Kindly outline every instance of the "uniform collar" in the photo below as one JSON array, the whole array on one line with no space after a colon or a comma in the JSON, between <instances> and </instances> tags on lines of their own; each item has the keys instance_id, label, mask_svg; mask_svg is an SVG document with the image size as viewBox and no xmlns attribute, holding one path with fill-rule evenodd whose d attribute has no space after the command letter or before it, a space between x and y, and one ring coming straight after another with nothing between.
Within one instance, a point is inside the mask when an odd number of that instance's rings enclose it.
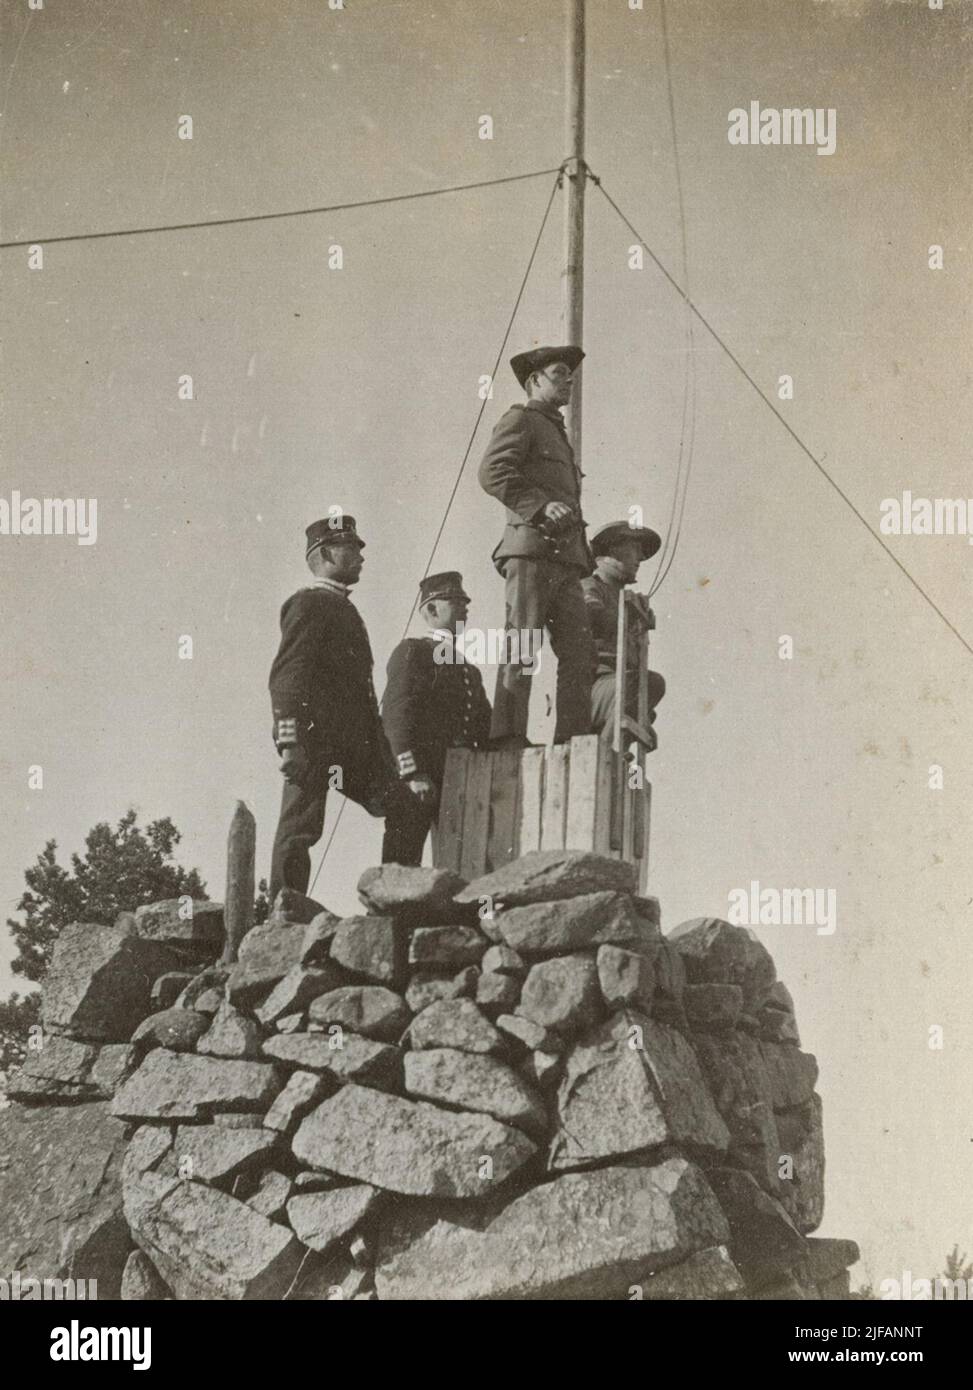
<instances>
[{"instance_id":1,"label":"uniform collar","mask_svg":"<svg viewBox=\"0 0 973 1390\"><path fill-rule=\"evenodd\" d=\"M563 416L559 407L542 402L534 398L530 398L526 403L525 408L534 410L540 412L563 428L564 424Z\"/></svg>"},{"instance_id":2,"label":"uniform collar","mask_svg":"<svg viewBox=\"0 0 973 1390\"><path fill-rule=\"evenodd\" d=\"M314 576L309 587L323 589L334 593L346 599L350 600L350 586L343 585L338 582L322 576Z\"/></svg>"}]
</instances>

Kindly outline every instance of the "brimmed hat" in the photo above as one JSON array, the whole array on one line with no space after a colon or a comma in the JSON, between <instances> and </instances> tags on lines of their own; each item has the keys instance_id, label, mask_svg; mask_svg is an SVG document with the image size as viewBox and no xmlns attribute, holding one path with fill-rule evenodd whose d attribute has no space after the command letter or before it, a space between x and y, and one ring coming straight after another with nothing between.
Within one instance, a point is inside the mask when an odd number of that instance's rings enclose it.
<instances>
[{"instance_id":1,"label":"brimmed hat","mask_svg":"<svg viewBox=\"0 0 973 1390\"><path fill-rule=\"evenodd\" d=\"M355 544L362 549L366 543L358 536L355 518L345 513L339 516L331 517L313 522L306 529L306 557L321 546L345 542Z\"/></svg>"},{"instance_id":2,"label":"brimmed hat","mask_svg":"<svg viewBox=\"0 0 973 1390\"><path fill-rule=\"evenodd\" d=\"M595 556L605 554L619 541L635 540L640 543L642 550L642 559L647 560L658 552L662 544L660 536L651 528L632 526L628 521L614 521L603 526L590 537L591 550Z\"/></svg>"},{"instance_id":3,"label":"brimmed hat","mask_svg":"<svg viewBox=\"0 0 973 1390\"><path fill-rule=\"evenodd\" d=\"M579 346L570 346L558 347L540 347L517 355L510 359L510 365L521 387L525 389L527 380L532 373L556 362L564 362L573 373L580 364L585 355Z\"/></svg>"},{"instance_id":4,"label":"brimmed hat","mask_svg":"<svg viewBox=\"0 0 973 1390\"><path fill-rule=\"evenodd\" d=\"M469 595L464 591L461 572L448 571L425 577L420 581L419 592L419 607L435 599L446 598L460 598L470 602Z\"/></svg>"}]
</instances>

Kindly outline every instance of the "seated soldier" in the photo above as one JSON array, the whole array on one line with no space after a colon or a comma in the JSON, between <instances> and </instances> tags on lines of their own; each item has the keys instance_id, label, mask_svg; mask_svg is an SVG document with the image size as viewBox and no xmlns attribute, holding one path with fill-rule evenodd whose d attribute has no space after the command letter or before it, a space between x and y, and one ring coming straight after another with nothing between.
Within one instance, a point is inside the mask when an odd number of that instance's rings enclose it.
<instances>
[{"instance_id":1,"label":"seated soldier","mask_svg":"<svg viewBox=\"0 0 973 1390\"><path fill-rule=\"evenodd\" d=\"M592 729L608 741L613 738L615 711L615 686L619 599L622 589L636 581L640 565L657 553L661 545L660 537L650 528L631 526L626 520L607 524L591 537L590 543L596 562L595 574L582 580L585 601L597 652L597 673L592 689ZM626 714L635 719L638 714L639 640L641 633L653 626L651 611L644 596L638 595L638 608L629 608L626 671ZM657 747L654 725L656 707L665 694L665 680L659 673L648 670L648 690L650 749Z\"/></svg>"}]
</instances>

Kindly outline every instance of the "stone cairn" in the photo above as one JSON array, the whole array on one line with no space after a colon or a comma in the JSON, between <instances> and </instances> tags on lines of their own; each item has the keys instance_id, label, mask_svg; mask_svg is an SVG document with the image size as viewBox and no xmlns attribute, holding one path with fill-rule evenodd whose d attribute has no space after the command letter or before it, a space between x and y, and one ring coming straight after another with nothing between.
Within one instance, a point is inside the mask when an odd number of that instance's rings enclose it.
<instances>
[{"instance_id":1,"label":"stone cairn","mask_svg":"<svg viewBox=\"0 0 973 1390\"><path fill-rule=\"evenodd\" d=\"M847 1267L859 1257L852 1241L810 1238L822 1219L824 1159L816 1061L801 1050L792 1002L766 950L751 932L716 919L694 919L663 936L656 899L636 896L633 867L589 852L533 852L469 885L448 871L390 866L368 870L358 884L364 913L342 920L305 896L282 890L267 921L244 935L237 960L225 960L222 906L181 900L142 907L111 925L74 924L62 931L44 988L42 1044L9 1083L12 1104L0 1118L0 1268L99 1279L99 1296L132 1299L808 1299L849 1297Z\"/></svg>"}]
</instances>

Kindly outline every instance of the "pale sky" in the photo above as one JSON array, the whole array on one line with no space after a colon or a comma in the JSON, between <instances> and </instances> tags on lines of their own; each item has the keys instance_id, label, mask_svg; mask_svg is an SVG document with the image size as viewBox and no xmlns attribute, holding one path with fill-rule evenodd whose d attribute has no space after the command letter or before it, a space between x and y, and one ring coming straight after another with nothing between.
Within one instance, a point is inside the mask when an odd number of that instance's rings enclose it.
<instances>
[{"instance_id":1,"label":"pale sky","mask_svg":"<svg viewBox=\"0 0 973 1390\"><path fill-rule=\"evenodd\" d=\"M46 247L43 271L29 271L24 250L3 252L3 495L97 497L99 540L0 536L4 629L0 892L7 915L23 889L23 870L53 835L65 861L97 820L170 815L184 834L180 857L221 897L225 833L237 797L256 813L261 873L266 873L280 790L266 688L281 601L304 581L302 528L336 503L356 516L369 549L356 600L371 632L379 685L425 564L550 189L547 179L421 201L248 226ZM825 1233L856 1238L871 1280L936 1271L954 1241L973 1249L973 1096L968 976L973 918L970 712L973 659L904 579L703 330L696 331L696 446L680 551L657 600L653 662L669 681L653 775L652 883L668 930L692 915L727 915L729 891L751 883L837 890L837 932L761 927L821 1068L828 1166ZM693 298L767 393L788 373L795 395L779 409L874 526L887 496L970 497L970 5L814 0L668 0L669 28ZM3 239L44 237L346 202L547 168L563 158L560 0L352 0L338 13L316 0L48 1L41 12L3 0ZM664 532L675 478L685 370L685 311L657 270L628 268L629 234L594 188L589 191L584 391L586 516L594 527L636 505ZM590 0L587 160L663 261L681 279L681 240L657 1ZM504 366L433 565L463 570L479 626L502 620L502 584L488 559L503 518L474 475L489 428L520 392ZM729 145L727 113L750 103L837 110L837 151ZM890 547L973 643L967 537L897 537ZM561 200L556 202L510 348L560 339ZM379 857L381 824L350 806L315 892L334 911L352 911L356 876ZM44 766L43 790L27 790L28 765ZM194 401L176 398L182 373L194 376ZM480 115L493 116L494 140L477 138ZM339 243L345 268L328 271L328 247ZM928 269L930 245L944 246L944 269ZM194 637L194 660L177 659L182 634ZM176 138L182 114L193 116L193 141ZM794 638L794 660L777 656L783 634ZM929 789L930 765L943 767L943 790Z\"/></svg>"}]
</instances>

